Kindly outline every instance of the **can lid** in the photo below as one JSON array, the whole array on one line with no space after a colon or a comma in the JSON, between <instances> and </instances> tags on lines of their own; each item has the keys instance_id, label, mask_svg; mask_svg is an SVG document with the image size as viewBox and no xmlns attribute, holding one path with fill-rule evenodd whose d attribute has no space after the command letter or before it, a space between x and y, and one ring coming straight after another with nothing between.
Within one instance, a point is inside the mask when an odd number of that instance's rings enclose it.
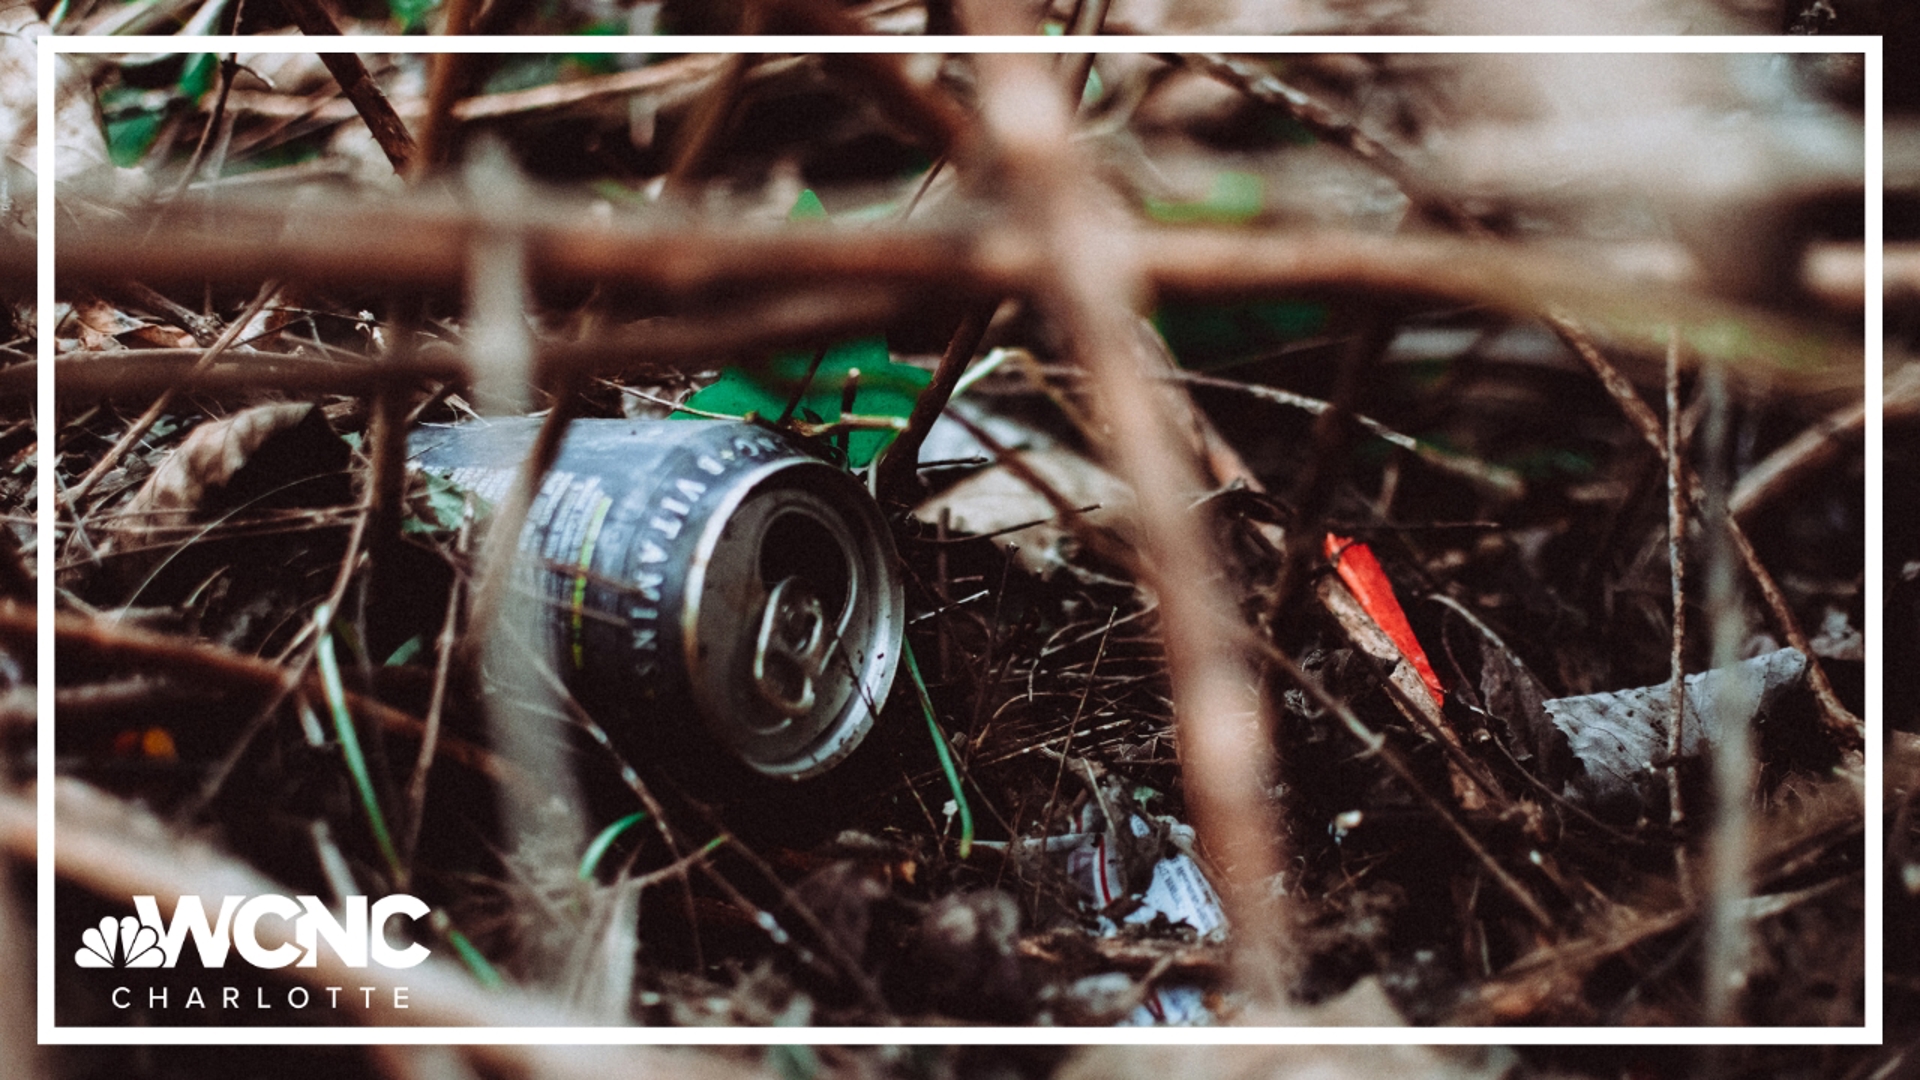
<instances>
[{"instance_id":1,"label":"can lid","mask_svg":"<svg viewBox=\"0 0 1920 1080\"><path fill-rule=\"evenodd\" d=\"M904 627L905 602L893 548L879 510L851 476L807 457L769 461L744 479L713 515L698 542L688 577L682 627L693 700L716 738L756 772L798 780L822 772L852 751L869 731L893 681Z\"/></svg>"}]
</instances>

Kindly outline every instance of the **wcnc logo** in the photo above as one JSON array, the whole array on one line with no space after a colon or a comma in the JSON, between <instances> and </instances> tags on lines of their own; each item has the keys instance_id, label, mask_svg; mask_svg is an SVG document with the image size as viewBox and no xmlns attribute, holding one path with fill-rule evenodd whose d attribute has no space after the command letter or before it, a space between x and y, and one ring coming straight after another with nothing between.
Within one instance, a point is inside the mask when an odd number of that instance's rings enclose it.
<instances>
[{"instance_id":1,"label":"wcnc logo","mask_svg":"<svg viewBox=\"0 0 1920 1080\"><path fill-rule=\"evenodd\" d=\"M429 905L408 894L392 894L370 903L366 896L347 896L342 920L315 896L260 895L252 897L226 896L211 922L199 896L181 896L169 921L162 919L155 896L132 897L137 917L107 918L83 931L74 962L82 968L174 968L190 936L205 968L217 969L225 966L230 949L256 968L316 967L322 940L343 966L363 969L373 962L389 969L408 969L426 960L430 950L416 942L397 949L386 940L386 924L397 916L415 920L429 915ZM290 921L294 940L267 947L259 939L260 922L267 917Z\"/></svg>"}]
</instances>

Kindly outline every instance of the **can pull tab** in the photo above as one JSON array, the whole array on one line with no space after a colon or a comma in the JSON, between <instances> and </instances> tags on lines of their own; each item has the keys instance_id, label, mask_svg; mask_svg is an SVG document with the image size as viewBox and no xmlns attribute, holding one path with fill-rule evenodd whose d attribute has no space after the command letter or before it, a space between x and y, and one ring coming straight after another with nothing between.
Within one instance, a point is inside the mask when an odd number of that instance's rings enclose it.
<instances>
[{"instance_id":1,"label":"can pull tab","mask_svg":"<svg viewBox=\"0 0 1920 1080\"><path fill-rule=\"evenodd\" d=\"M777 583L769 593L760 621L752 667L754 683L761 696L784 717L766 730L777 731L812 710L816 700L816 680L824 675L829 649L826 619L819 599L799 577L789 577Z\"/></svg>"}]
</instances>

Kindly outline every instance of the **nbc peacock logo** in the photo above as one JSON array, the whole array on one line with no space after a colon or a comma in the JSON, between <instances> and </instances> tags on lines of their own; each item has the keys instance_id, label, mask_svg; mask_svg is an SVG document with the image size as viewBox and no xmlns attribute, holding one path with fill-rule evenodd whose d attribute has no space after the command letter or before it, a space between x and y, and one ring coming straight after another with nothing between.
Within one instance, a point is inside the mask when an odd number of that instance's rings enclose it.
<instances>
[{"instance_id":1,"label":"nbc peacock logo","mask_svg":"<svg viewBox=\"0 0 1920 1080\"><path fill-rule=\"evenodd\" d=\"M157 968L163 965L165 958L159 934L150 926L131 916L116 919L108 915L102 918L97 927L89 927L81 934L82 947L76 951L75 962L82 968Z\"/></svg>"}]
</instances>

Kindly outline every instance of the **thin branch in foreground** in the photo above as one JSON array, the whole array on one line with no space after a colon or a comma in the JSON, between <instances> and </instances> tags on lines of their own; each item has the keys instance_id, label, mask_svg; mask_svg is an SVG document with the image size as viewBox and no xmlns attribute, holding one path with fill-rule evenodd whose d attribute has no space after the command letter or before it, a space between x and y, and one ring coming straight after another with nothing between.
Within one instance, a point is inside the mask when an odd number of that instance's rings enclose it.
<instances>
[{"instance_id":1,"label":"thin branch in foreground","mask_svg":"<svg viewBox=\"0 0 1920 1080\"><path fill-rule=\"evenodd\" d=\"M580 341L552 341L539 344L534 369L537 382L549 381L574 368L584 375L629 373L656 366L693 371L709 370L730 358L755 358L780 348L868 331L905 309L902 303L875 290L858 288L792 296L693 315L651 320ZM69 353L54 362L56 393L65 400L188 390L242 394L268 387L294 392L362 393L383 382L468 382L477 377L470 344L460 351L440 342L429 342L406 354L396 353L379 364L357 360L348 362L283 352L224 353L207 367L196 363L205 354L200 349L148 349ZM0 368L0 397L23 397L32 394L39 367L32 361Z\"/></svg>"},{"instance_id":2,"label":"thin branch in foreground","mask_svg":"<svg viewBox=\"0 0 1920 1080\"><path fill-rule=\"evenodd\" d=\"M1225 872L1223 898L1236 931L1236 958L1243 983L1263 1000L1280 1002L1292 959L1284 918L1269 885L1286 863L1267 794L1272 774L1272 721L1247 655L1247 630L1228 621L1237 608L1226 592L1214 544L1188 503L1201 478L1167 387L1147 377L1131 307L1144 299L1146 282L1127 234L1085 201L1068 129L1070 116L1056 80L1030 57L978 56L987 133L1020 217L1032 224L1046 271L1037 283L1043 306L1050 309L1079 364L1091 373L1094 416L1102 430L1089 433L1137 493L1145 582L1158 595L1188 806L1202 841Z\"/></svg>"},{"instance_id":3,"label":"thin branch in foreground","mask_svg":"<svg viewBox=\"0 0 1920 1080\"><path fill-rule=\"evenodd\" d=\"M1721 740L1711 759L1714 822L1707 852L1708 911L1703 969L1703 1023L1718 1027L1737 1022L1752 962L1753 936L1740 910L1751 894L1750 855L1753 845L1752 803L1756 773L1748 718L1757 700L1757 690L1738 679L1728 681L1712 703ZM1696 500L1702 507L1710 545L1704 601L1708 612L1711 661L1713 668L1730 668L1738 661L1747 626L1738 596L1733 551L1738 528L1727 512L1730 406L1725 378L1718 365L1708 365L1701 388L1706 410L1701 440L1705 462L1704 497ZM1809 674L1817 670L1815 658L1807 654Z\"/></svg>"},{"instance_id":4,"label":"thin branch in foreground","mask_svg":"<svg viewBox=\"0 0 1920 1080\"><path fill-rule=\"evenodd\" d=\"M60 230L58 250L62 286L135 277L154 285L247 284L275 275L316 285L417 290L455 289L468 268L467 237L481 228L521 227L529 237L529 274L545 287L599 286L677 303L756 290L775 294L829 285L883 286L891 295L1032 296L1056 267L1032 231L1008 216L982 225L786 230L707 224L667 227L630 220L605 221L558 197L526 207L488 207L485 215L423 196L384 206L304 205L292 216L284 204L227 202L221 208L224 229L215 233L175 225L157 228L150 243L129 248L123 230L83 224ZM1157 299L1230 299L1308 291L1395 297L1427 297L1478 304L1529 317L1549 308L1564 309L1636 346L1663 349L1668 328L1677 324L1696 351L1730 349L1712 328L1735 324L1743 328L1740 359L1806 382L1809 371L1859 384L1858 343L1828 329L1708 295L1683 274L1630 272L1599 259L1485 236L1379 235L1342 230L1210 229L1142 225L1116 218L1107 230L1128 237L1146 290ZM32 258L16 266L0 259L0 280L31 281Z\"/></svg>"}]
</instances>

